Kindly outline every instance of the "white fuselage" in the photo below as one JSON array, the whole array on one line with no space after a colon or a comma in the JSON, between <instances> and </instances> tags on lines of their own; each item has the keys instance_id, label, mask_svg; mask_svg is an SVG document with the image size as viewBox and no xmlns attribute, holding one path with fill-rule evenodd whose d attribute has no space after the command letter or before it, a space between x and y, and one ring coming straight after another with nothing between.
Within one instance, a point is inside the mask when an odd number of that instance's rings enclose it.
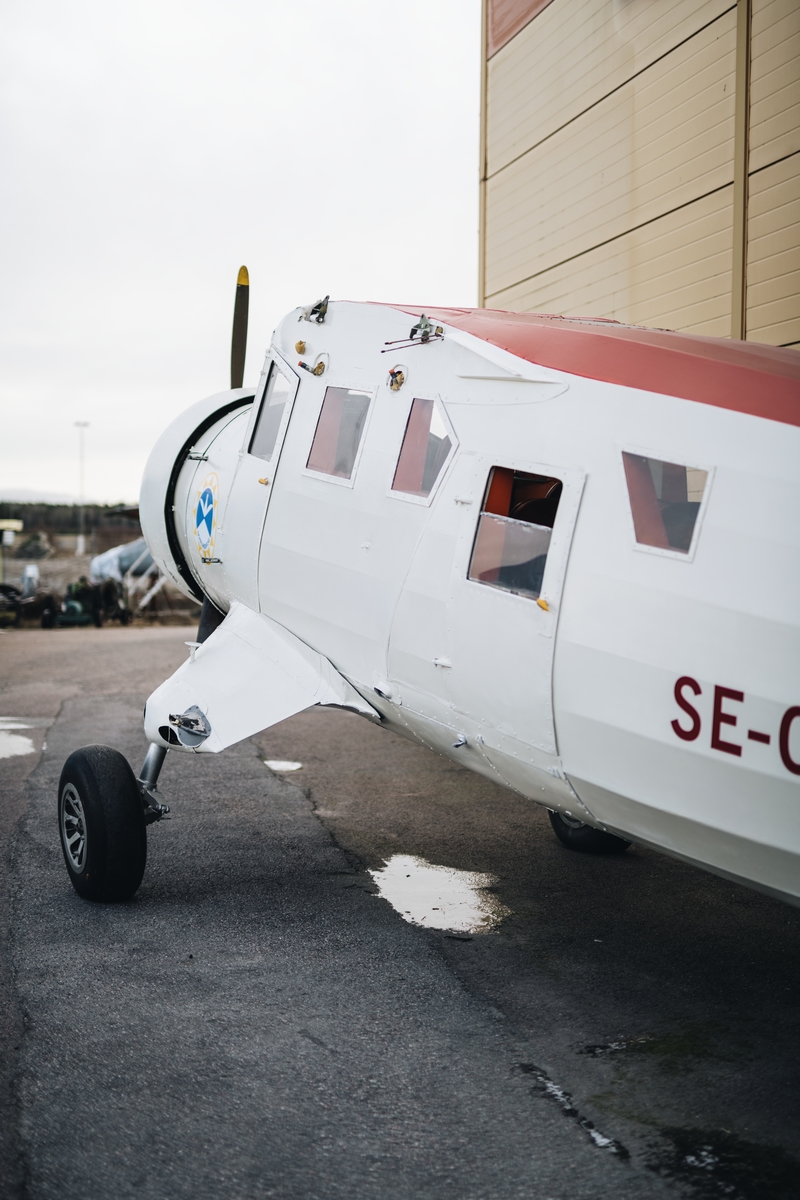
<instances>
[{"instance_id":1,"label":"white fuselage","mask_svg":"<svg viewBox=\"0 0 800 1200\"><path fill-rule=\"evenodd\" d=\"M800 703L800 532L800 429L752 415L538 367L465 333L447 329L443 339L396 351L384 344L406 337L411 318L388 306L333 304L324 326L300 322L293 312L276 331L271 352L290 390L270 462L248 453L259 405L247 403L221 417L199 436L174 488L175 528L186 563L201 588L224 613L237 604L272 621L331 663L389 726L546 805L793 900L800 901L800 727L790 711ZM531 596L468 578L479 516L493 467L563 483L538 601ZM705 483L689 552L637 543L622 452L704 471ZM434 401L446 422L451 448L429 497L391 490L413 399ZM350 479L307 467L327 388L368 393L368 409ZM163 531L164 471L199 420L203 405L164 435L149 465L142 493L142 519L153 554L184 590ZM320 377L298 368L297 337L308 343L302 359L326 364ZM213 496L213 521L200 528L197 505ZM403 387L390 389L389 368L403 367Z\"/></svg>"}]
</instances>

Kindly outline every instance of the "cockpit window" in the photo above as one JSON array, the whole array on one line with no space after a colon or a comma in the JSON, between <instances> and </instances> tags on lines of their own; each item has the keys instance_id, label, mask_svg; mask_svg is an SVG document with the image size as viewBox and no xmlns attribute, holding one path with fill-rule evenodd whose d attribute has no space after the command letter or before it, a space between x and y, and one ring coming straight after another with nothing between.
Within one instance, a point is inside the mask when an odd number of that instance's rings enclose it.
<instances>
[{"instance_id":1,"label":"cockpit window","mask_svg":"<svg viewBox=\"0 0 800 1200\"><path fill-rule=\"evenodd\" d=\"M555 518L562 490L562 480L494 466L489 479L479 520L468 573L468 579L535 599L539 598Z\"/></svg>"},{"instance_id":2,"label":"cockpit window","mask_svg":"<svg viewBox=\"0 0 800 1200\"><path fill-rule=\"evenodd\" d=\"M310 452L306 466L310 470L347 479L351 478L364 428L371 397L370 392L339 387L327 387Z\"/></svg>"},{"instance_id":3,"label":"cockpit window","mask_svg":"<svg viewBox=\"0 0 800 1200\"><path fill-rule=\"evenodd\" d=\"M271 365L255 428L250 442L249 453L259 458L269 461L273 454L284 411L292 393L292 386L273 361Z\"/></svg>"},{"instance_id":4,"label":"cockpit window","mask_svg":"<svg viewBox=\"0 0 800 1200\"><path fill-rule=\"evenodd\" d=\"M688 554L691 544L708 477L707 471L623 451L623 460L634 526L636 541L642 545Z\"/></svg>"},{"instance_id":5,"label":"cockpit window","mask_svg":"<svg viewBox=\"0 0 800 1200\"><path fill-rule=\"evenodd\" d=\"M437 404L433 400L414 398L411 408L391 490L425 498L429 496L452 448L452 443L445 421Z\"/></svg>"}]
</instances>

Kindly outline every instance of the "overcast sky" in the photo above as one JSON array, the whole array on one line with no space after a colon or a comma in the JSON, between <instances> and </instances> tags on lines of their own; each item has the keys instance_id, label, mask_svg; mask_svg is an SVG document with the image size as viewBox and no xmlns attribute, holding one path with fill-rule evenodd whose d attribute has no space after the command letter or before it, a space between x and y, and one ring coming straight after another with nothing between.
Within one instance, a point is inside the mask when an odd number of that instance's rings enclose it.
<instances>
[{"instance_id":1,"label":"overcast sky","mask_svg":"<svg viewBox=\"0 0 800 1200\"><path fill-rule=\"evenodd\" d=\"M87 420L86 497L102 501L135 500L148 449L170 419L194 400L228 386L232 310L238 266L247 264L251 280L250 330L245 382L256 382L271 331L284 312L321 297L474 305L477 291L477 196L480 0L282 0L5 0L0 19L0 215L4 250L0 288L0 496L13 491L78 494L78 420Z\"/></svg>"}]
</instances>

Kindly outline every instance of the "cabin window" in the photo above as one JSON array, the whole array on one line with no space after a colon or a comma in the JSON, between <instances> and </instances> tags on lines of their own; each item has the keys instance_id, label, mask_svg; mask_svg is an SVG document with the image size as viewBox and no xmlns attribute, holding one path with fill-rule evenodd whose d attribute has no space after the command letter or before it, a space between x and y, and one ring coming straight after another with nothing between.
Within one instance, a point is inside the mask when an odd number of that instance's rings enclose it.
<instances>
[{"instance_id":1,"label":"cabin window","mask_svg":"<svg viewBox=\"0 0 800 1200\"><path fill-rule=\"evenodd\" d=\"M562 481L555 478L494 467L489 478L479 519L468 575L471 580L535 599L539 598L555 518L562 490Z\"/></svg>"},{"instance_id":2,"label":"cabin window","mask_svg":"<svg viewBox=\"0 0 800 1200\"><path fill-rule=\"evenodd\" d=\"M636 540L641 545L688 554L691 544L708 477L706 471L627 452L622 453Z\"/></svg>"},{"instance_id":3,"label":"cabin window","mask_svg":"<svg viewBox=\"0 0 800 1200\"><path fill-rule=\"evenodd\" d=\"M327 387L307 464L309 470L347 479L351 478L364 429L371 396L370 392L338 387Z\"/></svg>"},{"instance_id":4,"label":"cabin window","mask_svg":"<svg viewBox=\"0 0 800 1200\"><path fill-rule=\"evenodd\" d=\"M250 442L249 453L256 457L269 461L272 457L285 408L291 397L293 387L273 361L271 365L255 428Z\"/></svg>"},{"instance_id":5,"label":"cabin window","mask_svg":"<svg viewBox=\"0 0 800 1200\"><path fill-rule=\"evenodd\" d=\"M415 398L411 407L392 485L392 490L424 498L429 496L452 448L452 442L444 419L438 405L433 400Z\"/></svg>"}]
</instances>

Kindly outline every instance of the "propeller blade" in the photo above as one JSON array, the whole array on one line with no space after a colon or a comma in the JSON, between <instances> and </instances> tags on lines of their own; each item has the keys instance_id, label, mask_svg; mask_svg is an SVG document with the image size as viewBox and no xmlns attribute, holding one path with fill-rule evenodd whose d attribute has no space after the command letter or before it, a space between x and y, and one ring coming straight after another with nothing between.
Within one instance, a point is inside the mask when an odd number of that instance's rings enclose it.
<instances>
[{"instance_id":1,"label":"propeller blade","mask_svg":"<svg viewBox=\"0 0 800 1200\"><path fill-rule=\"evenodd\" d=\"M243 380L246 354L248 319L249 303L249 275L246 267L242 265L238 274L234 310L231 352L231 389L243 387Z\"/></svg>"}]
</instances>

